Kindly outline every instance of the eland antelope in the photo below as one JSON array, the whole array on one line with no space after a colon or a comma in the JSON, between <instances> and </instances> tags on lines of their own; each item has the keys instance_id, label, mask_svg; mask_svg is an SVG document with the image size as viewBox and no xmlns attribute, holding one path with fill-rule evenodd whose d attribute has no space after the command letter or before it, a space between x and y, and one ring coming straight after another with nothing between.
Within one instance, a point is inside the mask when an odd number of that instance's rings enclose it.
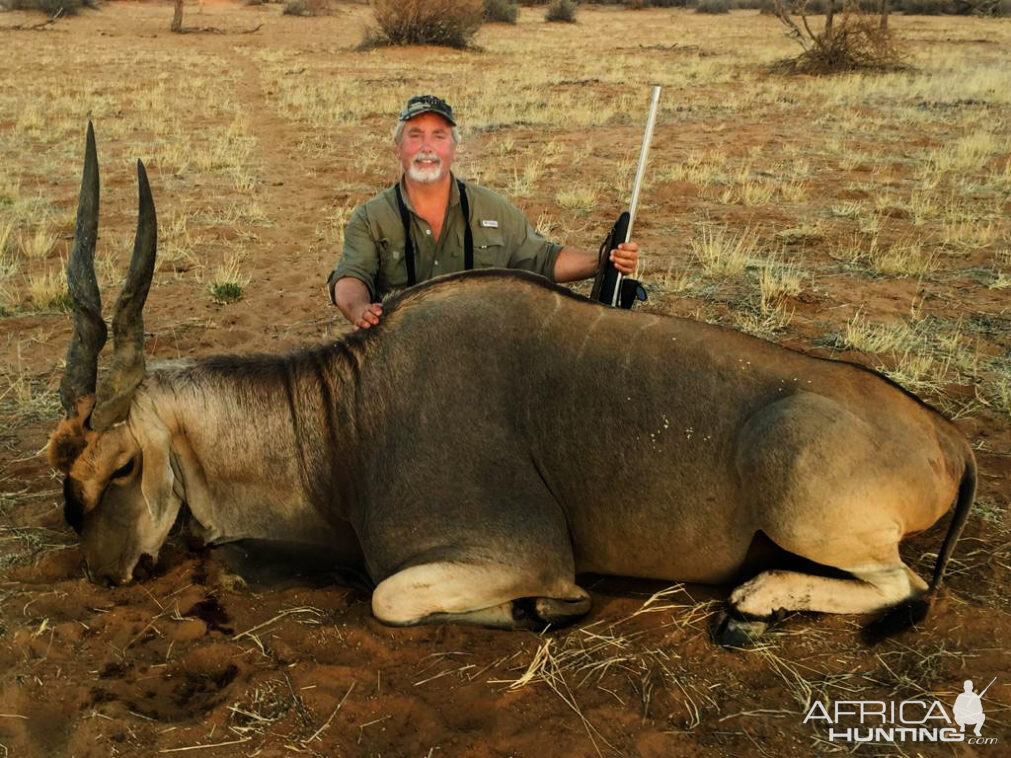
<instances>
[{"instance_id":1,"label":"eland antelope","mask_svg":"<svg viewBox=\"0 0 1011 758\"><path fill-rule=\"evenodd\" d=\"M60 391L66 417L51 436L49 459L64 474L65 519L79 532L90 577L115 583L129 581L141 555L156 556L184 503L209 543L256 537L329 547L336 562L362 566L375 584L371 608L378 619L393 626L445 621L524 629L571 621L590 610L590 595L575 582L585 572L707 583L738 583L716 637L729 645L744 641L780 609L855 614L879 611L929 596L928 587L900 558L899 541L934 524L955 503L955 514L937 558L932 584L936 589L973 501L977 467L968 441L938 413L885 378L859 366L805 355L747 335L690 320L609 309L528 273L488 270L450 276L406 290L388 302L380 326L290 354L207 358L145 371L141 313L154 269L156 213L142 164L138 163L141 208L133 257L112 321L114 349L109 377L98 386L98 357L107 336L92 260L98 221L98 166L90 123L75 240L67 269L75 323ZM803 561L803 569L749 561L759 542Z\"/></svg>"}]
</instances>

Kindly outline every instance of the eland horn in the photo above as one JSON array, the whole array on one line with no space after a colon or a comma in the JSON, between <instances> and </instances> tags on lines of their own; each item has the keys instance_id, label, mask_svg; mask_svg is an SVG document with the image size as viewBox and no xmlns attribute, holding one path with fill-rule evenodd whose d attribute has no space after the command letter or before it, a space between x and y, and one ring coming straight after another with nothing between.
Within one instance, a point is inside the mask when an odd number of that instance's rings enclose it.
<instances>
[{"instance_id":1,"label":"eland horn","mask_svg":"<svg viewBox=\"0 0 1011 758\"><path fill-rule=\"evenodd\" d=\"M77 416L77 401L95 393L97 376L98 356L106 341L107 329L101 313L101 299L94 268L94 253L97 236L99 204L99 175L96 146L92 124L89 119L87 129L85 159L78 208L73 248L66 269L68 287L73 306L74 329L67 352L66 370L60 385L61 403L68 418Z\"/></svg>"},{"instance_id":2,"label":"eland horn","mask_svg":"<svg viewBox=\"0 0 1011 758\"><path fill-rule=\"evenodd\" d=\"M154 203L143 162L137 161L139 202L138 221L133 252L125 283L116 303L112 322L114 349L113 366L109 378L104 382L99 397L99 402L92 415L91 427L98 430L106 428L126 418L134 391L143 379L145 371L143 309L153 276L157 243L157 222Z\"/></svg>"}]
</instances>

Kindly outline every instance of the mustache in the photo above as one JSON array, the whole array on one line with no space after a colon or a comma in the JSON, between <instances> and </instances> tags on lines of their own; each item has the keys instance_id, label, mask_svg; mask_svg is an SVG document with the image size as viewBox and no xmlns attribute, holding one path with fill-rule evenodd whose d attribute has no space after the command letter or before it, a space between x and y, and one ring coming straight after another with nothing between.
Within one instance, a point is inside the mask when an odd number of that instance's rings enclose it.
<instances>
[{"instance_id":1,"label":"mustache","mask_svg":"<svg viewBox=\"0 0 1011 758\"><path fill-rule=\"evenodd\" d=\"M441 159L437 155L433 154L424 153L420 153L415 156L412 162L417 163L424 161L434 161L437 165L441 165Z\"/></svg>"}]
</instances>

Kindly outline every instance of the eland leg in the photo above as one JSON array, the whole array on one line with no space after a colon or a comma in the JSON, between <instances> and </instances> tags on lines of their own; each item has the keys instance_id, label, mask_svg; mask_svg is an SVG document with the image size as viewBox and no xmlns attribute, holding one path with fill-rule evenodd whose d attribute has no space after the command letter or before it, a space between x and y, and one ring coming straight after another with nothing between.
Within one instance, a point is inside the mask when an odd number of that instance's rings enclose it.
<instances>
[{"instance_id":1,"label":"eland leg","mask_svg":"<svg viewBox=\"0 0 1011 758\"><path fill-rule=\"evenodd\" d=\"M493 564L474 565L449 562L433 562L410 567L388 577L377 586L372 599L373 614L385 624L400 626L436 623L455 623L509 629L542 629L546 626L570 623L588 612L591 604L589 595L571 581L562 579L547 582L525 579L514 568Z\"/></svg>"},{"instance_id":2,"label":"eland leg","mask_svg":"<svg viewBox=\"0 0 1011 758\"><path fill-rule=\"evenodd\" d=\"M904 564L900 562L892 565L845 569L855 578L851 579L839 579L787 571L770 571L762 573L736 588L730 596L730 602L734 609L744 614L759 617L768 616L779 610L803 610L845 614L871 613L882 610L918 595L927 589L927 584Z\"/></svg>"},{"instance_id":3,"label":"eland leg","mask_svg":"<svg viewBox=\"0 0 1011 758\"><path fill-rule=\"evenodd\" d=\"M754 643L766 630L771 619L785 611L813 611L829 613L857 614L881 611L918 596L927 590L927 584L902 562L891 565L849 569L852 579L833 578L791 571L772 570L764 572L736 588L730 595L730 612L718 620L713 634L721 645L732 647L744 647Z\"/></svg>"}]
</instances>

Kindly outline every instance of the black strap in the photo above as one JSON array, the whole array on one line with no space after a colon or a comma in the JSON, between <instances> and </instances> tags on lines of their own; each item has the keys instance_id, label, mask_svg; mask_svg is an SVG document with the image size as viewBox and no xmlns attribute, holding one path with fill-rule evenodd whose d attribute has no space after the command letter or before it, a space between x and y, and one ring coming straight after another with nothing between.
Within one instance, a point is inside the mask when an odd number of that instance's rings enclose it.
<instances>
[{"instance_id":1,"label":"black strap","mask_svg":"<svg viewBox=\"0 0 1011 758\"><path fill-rule=\"evenodd\" d=\"M414 263L414 253L410 230L410 215L402 196L399 181L395 186L397 200L405 237L405 245L404 252L408 278L407 286L413 286L416 282L416 277Z\"/></svg>"},{"instance_id":2,"label":"black strap","mask_svg":"<svg viewBox=\"0 0 1011 758\"><path fill-rule=\"evenodd\" d=\"M399 181L395 186L395 192L403 227L405 240L404 251L408 277L408 286L412 286L417 282L414 261L414 251L411 236L411 227L410 214L404 201ZM461 180L456 179L460 197L460 203L465 228L464 237L464 264L465 270L473 270L474 252L473 237L470 222L469 202L467 197L465 184Z\"/></svg>"},{"instance_id":3,"label":"black strap","mask_svg":"<svg viewBox=\"0 0 1011 758\"><path fill-rule=\"evenodd\" d=\"M473 237L470 222L469 202L467 198L465 186L462 180L457 179L461 206L465 228L464 237L464 260L465 270L469 270L473 269L474 263L474 252Z\"/></svg>"}]
</instances>

